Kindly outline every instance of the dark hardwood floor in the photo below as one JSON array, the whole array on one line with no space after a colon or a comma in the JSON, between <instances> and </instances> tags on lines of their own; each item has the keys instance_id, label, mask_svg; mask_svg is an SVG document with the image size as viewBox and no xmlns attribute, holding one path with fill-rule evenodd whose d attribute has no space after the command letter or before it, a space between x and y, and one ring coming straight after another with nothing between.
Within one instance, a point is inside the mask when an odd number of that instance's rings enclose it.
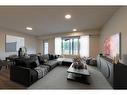
<instances>
[{"instance_id":1,"label":"dark hardwood floor","mask_svg":"<svg viewBox=\"0 0 127 95\"><path fill-rule=\"evenodd\" d=\"M25 87L24 86L10 80L10 72L8 71L10 71L8 67L8 69L4 68L3 67L0 71L0 89L13 89L11 90L16 89L23 89L27 88Z\"/></svg>"}]
</instances>

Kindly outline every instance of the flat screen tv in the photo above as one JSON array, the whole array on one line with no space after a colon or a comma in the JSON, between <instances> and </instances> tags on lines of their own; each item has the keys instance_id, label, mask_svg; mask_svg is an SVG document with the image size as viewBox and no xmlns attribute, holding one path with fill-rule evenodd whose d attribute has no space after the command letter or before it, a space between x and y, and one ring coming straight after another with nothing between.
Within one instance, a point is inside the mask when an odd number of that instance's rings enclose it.
<instances>
[{"instance_id":1,"label":"flat screen tv","mask_svg":"<svg viewBox=\"0 0 127 95\"><path fill-rule=\"evenodd\" d=\"M110 37L106 39L105 38L104 45L104 54L109 57L112 58L117 57L121 58L121 35L122 34L118 33L114 35L113 35Z\"/></svg>"}]
</instances>

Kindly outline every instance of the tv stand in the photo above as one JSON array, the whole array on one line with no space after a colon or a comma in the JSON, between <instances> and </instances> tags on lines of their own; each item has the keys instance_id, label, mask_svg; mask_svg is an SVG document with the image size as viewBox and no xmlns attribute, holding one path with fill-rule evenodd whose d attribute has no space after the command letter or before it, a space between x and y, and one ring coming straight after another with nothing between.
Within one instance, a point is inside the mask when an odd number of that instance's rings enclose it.
<instances>
[{"instance_id":1,"label":"tv stand","mask_svg":"<svg viewBox=\"0 0 127 95\"><path fill-rule=\"evenodd\" d=\"M127 65L125 65L121 63L117 64L113 64L112 61L112 59L110 59L104 56L98 56L97 59L97 66L100 71L101 73L102 71L102 73L114 89L127 89Z\"/></svg>"}]
</instances>

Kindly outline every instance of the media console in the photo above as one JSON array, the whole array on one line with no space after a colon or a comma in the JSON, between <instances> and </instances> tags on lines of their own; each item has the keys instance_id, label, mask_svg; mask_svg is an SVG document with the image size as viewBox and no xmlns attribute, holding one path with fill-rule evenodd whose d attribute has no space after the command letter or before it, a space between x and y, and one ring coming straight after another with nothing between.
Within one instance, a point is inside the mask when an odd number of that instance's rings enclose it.
<instances>
[{"instance_id":1,"label":"media console","mask_svg":"<svg viewBox=\"0 0 127 95\"><path fill-rule=\"evenodd\" d=\"M114 89L127 89L127 65L125 65L121 63L115 64L112 63L112 59L110 59L104 56L98 56L97 59L97 66L98 68L102 73Z\"/></svg>"}]
</instances>

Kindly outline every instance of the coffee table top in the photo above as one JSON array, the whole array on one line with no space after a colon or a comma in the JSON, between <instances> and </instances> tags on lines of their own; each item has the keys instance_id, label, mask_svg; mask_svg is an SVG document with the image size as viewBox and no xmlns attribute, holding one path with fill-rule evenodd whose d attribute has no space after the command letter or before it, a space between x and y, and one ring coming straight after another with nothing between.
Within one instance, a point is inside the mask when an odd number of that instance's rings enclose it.
<instances>
[{"instance_id":1,"label":"coffee table top","mask_svg":"<svg viewBox=\"0 0 127 95\"><path fill-rule=\"evenodd\" d=\"M88 70L86 69L76 69L72 67L74 63L73 62L67 71L69 73L75 73L76 74L89 76L90 74Z\"/></svg>"}]
</instances>

